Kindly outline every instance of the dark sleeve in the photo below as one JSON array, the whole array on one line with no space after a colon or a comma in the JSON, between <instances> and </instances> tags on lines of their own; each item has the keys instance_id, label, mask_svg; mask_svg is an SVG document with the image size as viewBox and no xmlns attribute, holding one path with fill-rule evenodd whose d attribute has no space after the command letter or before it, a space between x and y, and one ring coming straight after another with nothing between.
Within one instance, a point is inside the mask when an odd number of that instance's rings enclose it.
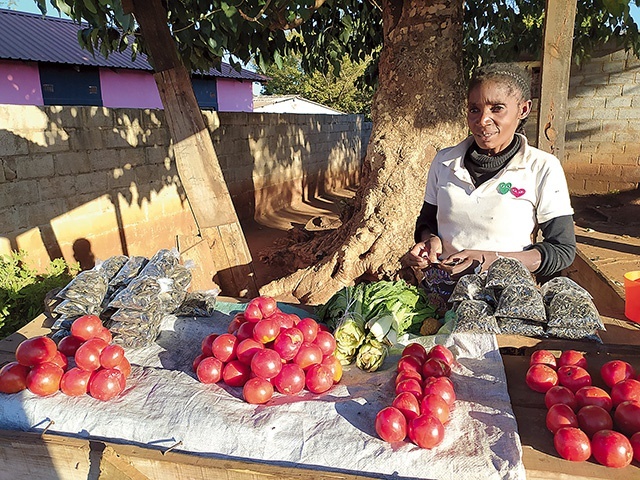
<instances>
[{"instance_id":1,"label":"dark sleeve","mask_svg":"<svg viewBox=\"0 0 640 480\"><path fill-rule=\"evenodd\" d=\"M426 202L424 202L417 220L414 236L415 243L422 241L421 235L426 230L436 235L438 234L437 217L437 206Z\"/></svg>"},{"instance_id":2,"label":"dark sleeve","mask_svg":"<svg viewBox=\"0 0 640 480\"><path fill-rule=\"evenodd\" d=\"M554 218L539 225L544 240L535 244L531 247L536 249L541 252L542 260L540 266L534 273L539 277L549 277L557 273L571 265L575 257L576 249L576 244L573 215L567 215Z\"/></svg>"}]
</instances>

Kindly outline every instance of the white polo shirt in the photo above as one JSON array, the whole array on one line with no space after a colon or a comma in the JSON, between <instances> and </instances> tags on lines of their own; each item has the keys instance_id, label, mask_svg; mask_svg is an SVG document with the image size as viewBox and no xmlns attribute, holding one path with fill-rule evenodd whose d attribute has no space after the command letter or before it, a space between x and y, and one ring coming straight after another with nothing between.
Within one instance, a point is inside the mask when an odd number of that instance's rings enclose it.
<instances>
[{"instance_id":1,"label":"white polo shirt","mask_svg":"<svg viewBox=\"0 0 640 480\"><path fill-rule=\"evenodd\" d=\"M464 249L504 252L522 251L532 243L531 236L536 225L560 216L573 214L565 175L559 160L555 156L528 145L526 137L520 135L522 142L520 149L507 165L492 178L476 188L464 164L465 154L474 141L472 135L456 146L441 150L434 159L429 170L424 201L437 206L438 233L443 243L443 258Z\"/></svg>"}]
</instances>

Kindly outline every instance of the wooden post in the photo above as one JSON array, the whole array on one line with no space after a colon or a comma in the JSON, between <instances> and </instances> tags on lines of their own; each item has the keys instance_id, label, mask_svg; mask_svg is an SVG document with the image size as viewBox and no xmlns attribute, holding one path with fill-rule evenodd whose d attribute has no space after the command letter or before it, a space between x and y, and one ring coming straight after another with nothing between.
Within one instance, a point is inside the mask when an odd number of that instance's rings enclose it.
<instances>
[{"instance_id":1,"label":"wooden post","mask_svg":"<svg viewBox=\"0 0 640 480\"><path fill-rule=\"evenodd\" d=\"M257 292L251 256L217 158L210 135L194 93L189 73L179 57L167 23L167 15L162 0L128 0L125 6L132 11L142 31L150 55L149 59L154 68L155 77L172 140L177 169L199 232L199 236L210 248L216 272L216 278L224 294L230 296L255 296Z\"/></svg>"},{"instance_id":2,"label":"wooden post","mask_svg":"<svg viewBox=\"0 0 640 480\"><path fill-rule=\"evenodd\" d=\"M577 0L546 0L544 36L543 43L543 53L541 69L541 90L539 106L538 131L538 148L551 153L558 157L560 161L564 163L564 141L566 129L566 117L569 81L572 55L572 46Z\"/></svg>"}]
</instances>

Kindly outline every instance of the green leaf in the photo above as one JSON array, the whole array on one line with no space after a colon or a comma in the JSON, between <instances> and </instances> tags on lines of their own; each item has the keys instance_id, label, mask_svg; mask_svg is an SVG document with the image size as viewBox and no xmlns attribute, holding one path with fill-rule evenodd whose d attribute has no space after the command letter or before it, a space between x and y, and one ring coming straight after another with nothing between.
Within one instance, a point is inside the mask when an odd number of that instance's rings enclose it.
<instances>
[{"instance_id":1,"label":"green leaf","mask_svg":"<svg viewBox=\"0 0 640 480\"><path fill-rule=\"evenodd\" d=\"M95 14L97 13L97 9L94 1L92 0L83 0L84 5L87 10L92 13Z\"/></svg>"}]
</instances>

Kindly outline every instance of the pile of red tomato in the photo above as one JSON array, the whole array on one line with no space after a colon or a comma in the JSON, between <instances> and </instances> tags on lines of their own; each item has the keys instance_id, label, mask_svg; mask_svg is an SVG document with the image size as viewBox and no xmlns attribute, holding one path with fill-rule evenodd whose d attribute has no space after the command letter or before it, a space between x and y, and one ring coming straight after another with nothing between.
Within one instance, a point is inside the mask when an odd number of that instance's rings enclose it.
<instances>
[{"instance_id":1,"label":"pile of red tomato","mask_svg":"<svg viewBox=\"0 0 640 480\"><path fill-rule=\"evenodd\" d=\"M337 346L334 337L323 325L310 318L303 318L280 311L275 300L267 296L260 296L253 299L248 303L244 312L236 314L228 328L228 333L209 335L202 340L201 353L193 360L193 368L200 382L209 384L221 381L232 387L243 387L243 399L250 404L263 404L269 401L276 391L285 395L296 395L304 389L317 394L326 392L342 378L342 366L333 354Z\"/></svg>"},{"instance_id":2,"label":"pile of red tomato","mask_svg":"<svg viewBox=\"0 0 640 480\"><path fill-rule=\"evenodd\" d=\"M395 382L395 397L391 406L383 408L376 416L375 429L380 438L390 443L402 441L408 436L412 442L422 448L429 449L441 443L444 437L444 425L448 422L451 408L455 402L456 396L453 383L450 379L451 367L455 360L451 350L441 345L436 345L428 351L418 343L411 343L405 347L397 366L397 374Z\"/></svg>"},{"instance_id":3,"label":"pile of red tomato","mask_svg":"<svg viewBox=\"0 0 640 480\"><path fill-rule=\"evenodd\" d=\"M94 315L85 315L75 320L71 328L71 335L63 338L58 345L49 337L41 336L28 339L20 343L15 352L16 361L6 364L0 371L0 393L16 393L26 389L39 396L47 396L60 391L70 396L89 394L96 399L104 401L112 399L121 393L126 385L126 378L130 375L131 367L122 347L111 343L112 337L108 329L103 326L100 318ZM75 365L70 369L70 357Z\"/></svg>"},{"instance_id":4,"label":"pile of red tomato","mask_svg":"<svg viewBox=\"0 0 640 480\"><path fill-rule=\"evenodd\" d=\"M611 360L601 367L599 374L608 391L592 384L592 378L588 370L587 359L582 352L571 350L562 351L558 358L549 350L537 350L530 356L530 365L526 375L526 383L532 390L546 394L544 399L547 409L546 426L554 435L554 447L562 458L572 461L585 461L593 456L598 463L610 467L621 468L630 464L633 459L640 462L640 375L636 376L634 369L629 363L619 360Z\"/></svg>"}]
</instances>

